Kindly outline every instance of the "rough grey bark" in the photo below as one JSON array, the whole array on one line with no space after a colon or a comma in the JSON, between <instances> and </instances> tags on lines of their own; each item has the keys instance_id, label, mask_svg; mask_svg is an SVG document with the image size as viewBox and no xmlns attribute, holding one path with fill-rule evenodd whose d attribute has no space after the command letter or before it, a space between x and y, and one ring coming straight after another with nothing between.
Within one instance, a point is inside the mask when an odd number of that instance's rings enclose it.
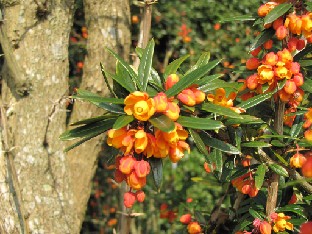
<instances>
[{"instance_id":1,"label":"rough grey bark","mask_svg":"<svg viewBox=\"0 0 312 234\"><path fill-rule=\"evenodd\" d=\"M110 48L117 52L127 60L129 56L130 42L130 12L128 0L104 0L100 1L96 0L84 0L86 25L88 29L87 54L85 61L82 82L80 88L84 89L106 96L109 94L100 70L100 61L109 72L114 72L116 61L108 52L105 48ZM69 163L72 181L73 192L80 195L74 197L74 203L79 216L78 222L82 223L86 209L86 205L90 195L92 178L95 172L97 165L97 158L100 151L104 136L102 135L85 143L68 153L67 158L69 159ZM99 115L104 111L89 104L77 101L74 105L70 123L71 122Z\"/></svg>"},{"instance_id":2,"label":"rough grey bark","mask_svg":"<svg viewBox=\"0 0 312 234\"><path fill-rule=\"evenodd\" d=\"M68 41L74 5L72 0L22 0L2 0L4 20L1 24L1 43L5 56L5 63L2 70L2 96L3 110L1 114L7 118L7 126L2 122L2 129L8 130L8 151L13 163L12 172L8 166L8 159L2 153L0 157L0 197L1 201L0 226L1 233L78 233L73 205L73 195L70 185L70 180L66 157L64 153L64 143L59 141L59 136L65 129L66 110L65 104L68 87ZM14 175L15 171L17 176L15 182L10 183L10 176ZM12 186L16 193L9 192ZM22 205L22 209L17 206ZM16 194L20 195L15 198Z\"/></svg>"}]
</instances>

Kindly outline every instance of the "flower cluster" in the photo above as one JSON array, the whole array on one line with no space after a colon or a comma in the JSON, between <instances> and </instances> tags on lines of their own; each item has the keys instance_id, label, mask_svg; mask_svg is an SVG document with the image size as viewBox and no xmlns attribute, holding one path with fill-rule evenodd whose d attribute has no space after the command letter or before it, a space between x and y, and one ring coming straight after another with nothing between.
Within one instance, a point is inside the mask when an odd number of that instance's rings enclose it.
<instances>
[{"instance_id":1,"label":"flower cluster","mask_svg":"<svg viewBox=\"0 0 312 234\"><path fill-rule=\"evenodd\" d=\"M183 224L187 225L187 229L189 234L197 234L202 233L202 229L200 225L197 221L192 221L192 217L191 214L188 213L183 215L180 218L180 222Z\"/></svg>"},{"instance_id":2,"label":"flower cluster","mask_svg":"<svg viewBox=\"0 0 312 234\"><path fill-rule=\"evenodd\" d=\"M171 223L174 222L174 221L177 217L176 211L174 210L169 209L168 204L164 203L162 203L160 207L160 218L163 219L169 219L167 220Z\"/></svg>"},{"instance_id":3,"label":"flower cluster","mask_svg":"<svg viewBox=\"0 0 312 234\"><path fill-rule=\"evenodd\" d=\"M258 194L259 190L260 189L257 189L255 185L255 181L253 177L252 172L249 172L239 177L232 180L231 182L234 187L242 193L244 194L248 194L250 197L254 197Z\"/></svg>"}]
</instances>

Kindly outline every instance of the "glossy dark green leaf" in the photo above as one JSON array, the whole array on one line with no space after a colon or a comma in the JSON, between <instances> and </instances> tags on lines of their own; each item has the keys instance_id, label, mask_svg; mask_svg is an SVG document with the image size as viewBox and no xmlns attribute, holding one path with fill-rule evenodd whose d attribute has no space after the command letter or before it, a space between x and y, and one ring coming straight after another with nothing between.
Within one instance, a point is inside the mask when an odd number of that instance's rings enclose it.
<instances>
[{"instance_id":1,"label":"glossy dark green leaf","mask_svg":"<svg viewBox=\"0 0 312 234\"><path fill-rule=\"evenodd\" d=\"M253 15L237 15L239 16L235 16L224 18L223 17L220 21L220 23L227 22L242 21L252 21L256 20L256 17Z\"/></svg>"},{"instance_id":2,"label":"glossy dark green leaf","mask_svg":"<svg viewBox=\"0 0 312 234\"><path fill-rule=\"evenodd\" d=\"M294 61L297 62L302 59L307 55L311 53L312 51L312 46L311 44L307 44L305 48L299 52L294 56Z\"/></svg>"},{"instance_id":3,"label":"glossy dark green leaf","mask_svg":"<svg viewBox=\"0 0 312 234\"><path fill-rule=\"evenodd\" d=\"M202 212L195 210L194 215L195 215L195 219L200 223L205 223L206 222L206 218L202 215Z\"/></svg>"},{"instance_id":4,"label":"glossy dark green leaf","mask_svg":"<svg viewBox=\"0 0 312 234\"><path fill-rule=\"evenodd\" d=\"M109 90L111 94L115 96L116 98L117 96L115 92L114 92L112 87L107 78L108 78L105 72L105 71L104 67L102 63L100 63L101 71L102 74L107 87L108 87Z\"/></svg>"},{"instance_id":5,"label":"glossy dark green leaf","mask_svg":"<svg viewBox=\"0 0 312 234\"><path fill-rule=\"evenodd\" d=\"M192 129L188 129L189 132L195 143L195 144L200 152L207 156L209 154L203 141L200 136L196 131Z\"/></svg>"},{"instance_id":6,"label":"glossy dark green leaf","mask_svg":"<svg viewBox=\"0 0 312 234\"><path fill-rule=\"evenodd\" d=\"M178 82L165 92L168 97L169 97L173 96L177 94L194 83L205 75L212 69L217 66L217 64L222 60L214 60L205 65L198 68L181 78L180 78L179 82Z\"/></svg>"},{"instance_id":7,"label":"glossy dark green leaf","mask_svg":"<svg viewBox=\"0 0 312 234\"><path fill-rule=\"evenodd\" d=\"M214 156L215 154L214 160L215 158L216 171L220 172L221 173L222 173L223 163L223 156L221 150L217 149L214 149Z\"/></svg>"},{"instance_id":8,"label":"glossy dark green leaf","mask_svg":"<svg viewBox=\"0 0 312 234\"><path fill-rule=\"evenodd\" d=\"M143 88L142 83L139 83L138 80L138 76L135 72L126 61L123 60L125 59L123 59L116 53L110 49L107 50L117 59L120 64L127 72L131 78L132 80L140 89L141 91Z\"/></svg>"},{"instance_id":9,"label":"glossy dark green leaf","mask_svg":"<svg viewBox=\"0 0 312 234\"><path fill-rule=\"evenodd\" d=\"M97 133L101 133L104 132L112 127L116 119L117 118L109 118L111 119L106 119L81 126L80 126L76 128L65 131L60 137L61 140L72 140L78 138L90 137L91 136Z\"/></svg>"},{"instance_id":10,"label":"glossy dark green leaf","mask_svg":"<svg viewBox=\"0 0 312 234\"><path fill-rule=\"evenodd\" d=\"M151 68L151 74L149 82L150 82L156 85L157 87L160 91L164 91L163 84L161 83L163 83L157 71L153 68Z\"/></svg>"},{"instance_id":11,"label":"glossy dark green leaf","mask_svg":"<svg viewBox=\"0 0 312 234\"><path fill-rule=\"evenodd\" d=\"M269 168L277 174L282 176L287 177L289 176L287 170L281 166L277 164L269 164Z\"/></svg>"},{"instance_id":12,"label":"glossy dark green leaf","mask_svg":"<svg viewBox=\"0 0 312 234\"><path fill-rule=\"evenodd\" d=\"M292 4L288 3L284 3L276 6L265 16L264 20L264 24L268 24L271 23L277 19L281 16L285 14L292 6Z\"/></svg>"},{"instance_id":13,"label":"glossy dark green leaf","mask_svg":"<svg viewBox=\"0 0 312 234\"><path fill-rule=\"evenodd\" d=\"M300 66L305 67L307 67L312 66L312 60L310 59L303 59L305 60L301 60L299 61L300 65Z\"/></svg>"},{"instance_id":14,"label":"glossy dark green leaf","mask_svg":"<svg viewBox=\"0 0 312 234\"><path fill-rule=\"evenodd\" d=\"M151 166L151 171L153 176L154 182L155 185L159 193L159 191L162 183L163 175L163 166L162 159L158 158L150 157L148 160Z\"/></svg>"},{"instance_id":15,"label":"glossy dark green leaf","mask_svg":"<svg viewBox=\"0 0 312 234\"><path fill-rule=\"evenodd\" d=\"M75 126L88 124L101 121L102 120L106 119L117 118L116 116L112 115L103 115L99 116L86 119L81 120L70 124L70 126Z\"/></svg>"},{"instance_id":16,"label":"glossy dark green leaf","mask_svg":"<svg viewBox=\"0 0 312 234\"><path fill-rule=\"evenodd\" d=\"M253 141L251 142L245 142L240 145L243 147L269 147L272 145L266 142L260 141Z\"/></svg>"},{"instance_id":17,"label":"glossy dark green leaf","mask_svg":"<svg viewBox=\"0 0 312 234\"><path fill-rule=\"evenodd\" d=\"M224 74L213 74L215 75L211 75L203 77L203 78L196 82L197 85L201 86L209 84L209 83L218 79L224 76Z\"/></svg>"},{"instance_id":18,"label":"glossy dark green leaf","mask_svg":"<svg viewBox=\"0 0 312 234\"><path fill-rule=\"evenodd\" d=\"M218 88L230 88L238 90L242 85L242 84L235 82L237 83L231 83L221 80L215 79L211 81L206 81L206 84L202 84L198 89L204 92L209 92L217 89ZM206 78L204 78L199 81L200 82ZM209 77L213 78L215 77L211 76Z\"/></svg>"},{"instance_id":19,"label":"glossy dark green leaf","mask_svg":"<svg viewBox=\"0 0 312 234\"><path fill-rule=\"evenodd\" d=\"M233 232L234 234L234 231L244 230L247 226L252 224L252 221L247 220L243 220L243 221L238 223L235 227L235 228Z\"/></svg>"},{"instance_id":20,"label":"glossy dark green leaf","mask_svg":"<svg viewBox=\"0 0 312 234\"><path fill-rule=\"evenodd\" d=\"M175 74L180 66L189 56L190 55L185 55L173 61L169 64L166 67L163 75L165 79L171 74Z\"/></svg>"},{"instance_id":21,"label":"glossy dark green leaf","mask_svg":"<svg viewBox=\"0 0 312 234\"><path fill-rule=\"evenodd\" d=\"M76 96L73 96L73 98L84 100L95 104L104 103L123 104L124 104L124 99L112 98L106 98L96 95L92 96L88 95L80 95L80 94Z\"/></svg>"},{"instance_id":22,"label":"glossy dark green leaf","mask_svg":"<svg viewBox=\"0 0 312 234\"><path fill-rule=\"evenodd\" d=\"M123 116L119 116L116 120L113 126L113 129L119 129L127 125L134 120L134 117L131 115L121 115Z\"/></svg>"},{"instance_id":23,"label":"glossy dark green leaf","mask_svg":"<svg viewBox=\"0 0 312 234\"><path fill-rule=\"evenodd\" d=\"M165 115L161 115L159 116L153 117L149 119L149 123L150 121L152 125L157 128L164 132L169 132L174 130L175 126L174 122L168 117Z\"/></svg>"},{"instance_id":24,"label":"glossy dark green leaf","mask_svg":"<svg viewBox=\"0 0 312 234\"><path fill-rule=\"evenodd\" d=\"M287 220L295 226L302 226L300 225L308 221L307 219L300 219L292 218L289 220Z\"/></svg>"},{"instance_id":25,"label":"glossy dark green leaf","mask_svg":"<svg viewBox=\"0 0 312 234\"><path fill-rule=\"evenodd\" d=\"M303 116L299 115L295 117L295 119L293 124L290 130L290 136L294 138L298 137L298 136L302 130L302 127L304 123L303 118Z\"/></svg>"},{"instance_id":26,"label":"glossy dark green leaf","mask_svg":"<svg viewBox=\"0 0 312 234\"><path fill-rule=\"evenodd\" d=\"M229 119L224 122L224 124L228 126L228 125L243 124L261 124L265 122L259 118L253 117L255 116L246 115L242 115L243 119Z\"/></svg>"},{"instance_id":27,"label":"glossy dark green leaf","mask_svg":"<svg viewBox=\"0 0 312 234\"><path fill-rule=\"evenodd\" d=\"M206 134L202 132L201 134L200 132L201 139L203 140L204 144L213 148L218 149L224 152L231 154L240 154L241 152L235 147L230 144L227 143L223 141L219 140L215 138L213 138Z\"/></svg>"},{"instance_id":28,"label":"glossy dark green leaf","mask_svg":"<svg viewBox=\"0 0 312 234\"><path fill-rule=\"evenodd\" d=\"M222 122L214 120L207 118L200 118L192 117L180 116L178 120L176 121L180 124L185 127L196 129L207 130L216 130L222 128L223 126Z\"/></svg>"},{"instance_id":29,"label":"glossy dark green leaf","mask_svg":"<svg viewBox=\"0 0 312 234\"><path fill-rule=\"evenodd\" d=\"M286 147L286 144L282 142L279 140L273 140L270 142L272 146L279 147Z\"/></svg>"},{"instance_id":30,"label":"glossy dark green leaf","mask_svg":"<svg viewBox=\"0 0 312 234\"><path fill-rule=\"evenodd\" d=\"M151 72L152 63L154 51L154 48L155 44L153 38L148 44L144 50L142 55L138 69L138 81L142 86L142 91L146 91L148 80L149 77Z\"/></svg>"},{"instance_id":31,"label":"glossy dark green leaf","mask_svg":"<svg viewBox=\"0 0 312 234\"><path fill-rule=\"evenodd\" d=\"M259 34L255 40L251 45L250 47L250 51L253 51L254 50L263 44L274 36L275 32L275 30L270 28L271 29L267 29L263 31Z\"/></svg>"},{"instance_id":32,"label":"glossy dark green leaf","mask_svg":"<svg viewBox=\"0 0 312 234\"><path fill-rule=\"evenodd\" d=\"M250 215L254 217L256 220L256 218L261 219L263 219L262 215L258 212L255 210L251 208L249 210Z\"/></svg>"},{"instance_id":33,"label":"glossy dark green leaf","mask_svg":"<svg viewBox=\"0 0 312 234\"><path fill-rule=\"evenodd\" d=\"M114 75L110 75L110 77L124 88L131 93L135 91L136 91L136 87L135 82L131 78L126 68L119 62L117 62L116 67L116 74ZM107 72L106 72L106 73L110 74Z\"/></svg>"},{"instance_id":34,"label":"glossy dark green leaf","mask_svg":"<svg viewBox=\"0 0 312 234\"><path fill-rule=\"evenodd\" d=\"M257 189L260 189L262 186L264 181L266 169L266 165L264 164L260 164L257 168L257 170L255 176L255 185Z\"/></svg>"},{"instance_id":35,"label":"glossy dark green leaf","mask_svg":"<svg viewBox=\"0 0 312 234\"><path fill-rule=\"evenodd\" d=\"M240 115L231 109L228 108L220 105L216 105L211 103L206 103L202 105L201 109L206 111L209 112L219 115L224 116L226 116L230 118L234 118L243 119L243 117L244 116Z\"/></svg>"},{"instance_id":36,"label":"glossy dark green leaf","mask_svg":"<svg viewBox=\"0 0 312 234\"><path fill-rule=\"evenodd\" d=\"M278 207L276 211L279 212L292 212L297 214L302 217L306 219L307 218L305 214L304 213L304 208L302 206L294 204L289 204L291 205L287 205L283 207Z\"/></svg>"},{"instance_id":37,"label":"glossy dark green leaf","mask_svg":"<svg viewBox=\"0 0 312 234\"><path fill-rule=\"evenodd\" d=\"M300 87L305 91L311 93L312 93L312 80L310 79L306 79L304 82L304 84Z\"/></svg>"},{"instance_id":38,"label":"glossy dark green leaf","mask_svg":"<svg viewBox=\"0 0 312 234\"><path fill-rule=\"evenodd\" d=\"M208 64L208 63L210 59L210 52L206 52L202 53L195 65L190 68L186 73L187 74L199 68L200 67L204 66L204 65Z\"/></svg>"},{"instance_id":39,"label":"glossy dark green leaf","mask_svg":"<svg viewBox=\"0 0 312 234\"><path fill-rule=\"evenodd\" d=\"M104 102L101 103L97 104L99 105L95 104L99 107L113 113L120 114L125 114L123 107L122 107L119 105L108 103L102 103Z\"/></svg>"},{"instance_id":40,"label":"glossy dark green leaf","mask_svg":"<svg viewBox=\"0 0 312 234\"><path fill-rule=\"evenodd\" d=\"M257 105L262 102L266 100L271 97L273 93L271 91L270 93L262 94L258 95L248 99L248 100L242 102L238 105L237 106L242 108L247 109Z\"/></svg>"},{"instance_id":41,"label":"glossy dark green leaf","mask_svg":"<svg viewBox=\"0 0 312 234\"><path fill-rule=\"evenodd\" d=\"M103 132L94 132L94 133L89 135L86 137L85 137L82 139L71 145L64 150L64 152L67 152L75 148L85 142L101 134Z\"/></svg>"}]
</instances>

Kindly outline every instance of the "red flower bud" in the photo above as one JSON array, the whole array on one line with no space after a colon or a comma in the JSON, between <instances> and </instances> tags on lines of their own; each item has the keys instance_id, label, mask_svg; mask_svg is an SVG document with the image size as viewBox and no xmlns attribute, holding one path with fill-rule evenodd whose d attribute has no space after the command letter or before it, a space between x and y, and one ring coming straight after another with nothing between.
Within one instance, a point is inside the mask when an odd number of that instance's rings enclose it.
<instances>
[{"instance_id":1,"label":"red flower bud","mask_svg":"<svg viewBox=\"0 0 312 234\"><path fill-rule=\"evenodd\" d=\"M179 77L175 74L172 74L168 76L165 83L165 89L168 90L170 88L179 81Z\"/></svg>"},{"instance_id":2,"label":"red flower bud","mask_svg":"<svg viewBox=\"0 0 312 234\"><path fill-rule=\"evenodd\" d=\"M137 201L142 203L145 199L145 193L141 190L140 190L136 192L136 197Z\"/></svg>"},{"instance_id":3,"label":"red flower bud","mask_svg":"<svg viewBox=\"0 0 312 234\"><path fill-rule=\"evenodd\" d=\"M150 166L148 162L144 160L139 160L141 161L137 161L134 166L135 172L138 177L142 178L147 176L150 172Z\"/></svg>"},{"instance_id":4,"label":"red flower bud","mask_svg":"<svg viewBox=\"0 0 312 234\"><path fill-rule=\"evenodd\" d=\"M189 224L191 221L191 214L185 214L180 217L180 222L184 224Z\"/></svg>"},{"instance_id":5,"label":"red flower bud","mask_svg":"<svg viewBox=\"0 0 312 234\"><path fill-rule=\"evenodd\" d=\"M124 195L124 203L125 207L130 208L132 207L136 200L136 197L134 193L130 192L126 192Z\"/></svg>"},{"instance_id":6,"label":"red flower bud","mask_svg":"<svg viewBox=\"0 0 312 234\"><path fill-rule=\"evenodd\" d=\"M136 164L136 159L130 155L125 155L127 156L122 157L119 162L120 162L119 169L122 173L126 174L130 174L131 172L134 168L135 162Z\"/></svg>"}]
</instances>

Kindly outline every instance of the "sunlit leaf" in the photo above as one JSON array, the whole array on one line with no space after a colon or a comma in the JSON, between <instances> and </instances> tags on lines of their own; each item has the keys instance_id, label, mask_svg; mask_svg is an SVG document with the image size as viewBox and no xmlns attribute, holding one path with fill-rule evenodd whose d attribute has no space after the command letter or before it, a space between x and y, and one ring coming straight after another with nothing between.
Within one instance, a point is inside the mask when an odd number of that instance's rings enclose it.
<instances>
[{"instance_id":1,"label":"sunlit leaf","mask_svg":"<svg viewBox=\"0 0 312 234\"><path fill-rule=\"evenodd\" d=\"M188 130L196 145L199 151L205 155L208 155L208 152L204 143L199 134L194 130L189 128Z\"/></svg>"},{"instance_id":2,"label":"sunlit leaf","mask_svg":"<svg viewBox=\"0 0 312 234\"><path fill-rule=\"evenodd\" d=\"M261 94L248 99L248 100L242 102L238 105L237 106L242 108L247 109L257 105L262 102L266 100L271 97L273 93L268 93L264 94Z\"/></svg>"},{"instance_id":3,"label":"sunlit leaf","mask_svg":"<svg viewBox=\"0 0 312 234\"><path fill-rule=\"evenodd\" d=\"M227 22L242 21L254 21L256 18L256 16L252 15L237 15L239 16L235 16L224 18L223 18L219 21L220 23Z\"/></svg>"},{"instance_id":4,"label":"sunlit leaf","mask_svg":"<svg viewBox=\"0 0 312 234\"><path fill-rule=\"evenodd\" d=\"M204 66L204 65L208 64L208 63L210 59L210 52L205 52L201 54L198 60L195 65L190 68L186 73L187 74L194 70L199 68L200 67Z\"/></svg>"},{"instance_id":5,"label":"sunlit leaf","mask_svg":"<svg viewBox=\"0 0 312 234\"><path fill-rule=\"evenodd\" d=\"M149 123L150 121L152 125L157 128L164 132L169 132L174 130L175 126L174 122L168 117L165 115L159 115L161 116L156 116L149 119Z\"/></svg>"},{"instance_id":6,"label":"sunlit leaf","mask_svg":"<svg viewBox=\"0 0 312 234\"><path fill-rule=\"evenodd\" d=\"M144 50L142 55L138 69L138 81L142 86L142 91L146 91L148 80L149 77L151 72L152 62L154 52L154 48L155 44L153 38L148 44Z\"/></svg>"},{"instance_id":7,"label":"sunlit leaf","mask_svg":"<svg viewBox=\"0 0 312 234\"><path fill-rule=\"evenodd\" d=\"M176 121L180 124L185 127L196 129L209 130L214 130L222 128L223 126L222 122L214 120L207 118L200 118L192 117L180 116L178 120Z\"/></svg>"},{"instance_id":8,"label":"sunlit leaf","mask_svg":"<svg viewBox=\"0 0 312 234\"><path fill-rule=\"evenodd\" d=\"M279 212L292 212L299 215L300 216L306 219L307 218L305 214L304 213L304 208L302 206L294 204L289 204L291 205L287 205L282 207L278 207L276 211Z\"/></svg>"},{"instance_id":9,"label":"sunlit leaf","mask_svg":"<svg viewBox=\"0 0 312 234\"><path fill-rule=\"evenodd\" d=\"M268 24L271 23L277 19L281 16L285 14L292 6L292 4L288 3L284 3L276 6L265 16L264 20L264 24Z\"/></svg>"},{"instance_id":10,"label":"sunlit leaf","mask_svg":"<svg viewBox=\"0 0 312 234\"><path fill-rule=\"evenodd\" d=\"M166 67L163 75L165 79L171 74L175 74L180 66L189 56L190 55L185 55L173 61L167 66Z\"/></svg>"},{"instance_id":11,"label":"sunlit leaf","mask_svg":"<svg viewBox=\"0 0 312 234\"><path fill-rule=\"evenodd\" d=\"M287 170L281 166L277 164L269 164L270 169L272 169L272 171L273 171L277 174L282 176L287 177L289 176Z\"/></svg>"},{"instance_id":12,"label":"sunlit leaf","mask_svg":"<svg viewBox=\"0 0 312 234\"><path fill-rule=\"evenodd\" d=\"M225 142L217 139L215 138L210 137L206 134L204 133L202 133L200 134L201 138L205 144L206 145L216 149L218 149L224 152L232 154L239 154L241 153L237 148L232 145Z\"/></svg>"},{"instance_id":13,"label":"sunlit leaf","mask_svg":"<svg viewBox=\"0 0 312 234\"><path fill-rule=\"evenodd\" d=\"M255 185L257 189L260 189L262 187L264 180L266 169L266 165L264 164L260 164L257 169L255 176Z\"/></svg>"},{"instance_id":14,"label":"sunlit leaf","mask_svg":"<svg viewBox=\"0 0 312 234\"><path fill-rule=\"evenodd\" d=\"M250 47L250 51L253 51L254 50L263 44L274 36L275 32L275 30L270 28L271 29L267 29L261 32L257 37Z\"/></svg>"},{"instance_id":15,"label":"sunlit leaf","mask_svg":"<svg viewBox=\"0 0 312 234\"><path fill-rule=\"evenodd\" d=\"M241 146L244 147L269 147L272 145L266 142L260 141L253 141L251 142L247 142L241 143Z\"/></svg>"},{"instance_id":16,"label":"sunlit leaf","mask_svg":"<svg viewBox=\"0 0 312 234\"><path fill-rule=\"evenodd\" d=\"M228 108L220 105L216 105L211 103L206 103L202 105L201 109L206 111L209 112L224 116L226 116L230 118L234 118L243 119L243 116L237 113L231 109Z\"/></svg>"},{"instance_id":17,"label":"sunlit leaf","mask_svg":"<svg viewBox=\"0 0 312 234\"><path fill-rule=\"evenodd\" d=\"M116 120L116 121L113 126L113 129L119 129L127 125L134 120L134 117L131 115L121 115L123 116L119 116Z\"/></svg>"}]
</instances>

